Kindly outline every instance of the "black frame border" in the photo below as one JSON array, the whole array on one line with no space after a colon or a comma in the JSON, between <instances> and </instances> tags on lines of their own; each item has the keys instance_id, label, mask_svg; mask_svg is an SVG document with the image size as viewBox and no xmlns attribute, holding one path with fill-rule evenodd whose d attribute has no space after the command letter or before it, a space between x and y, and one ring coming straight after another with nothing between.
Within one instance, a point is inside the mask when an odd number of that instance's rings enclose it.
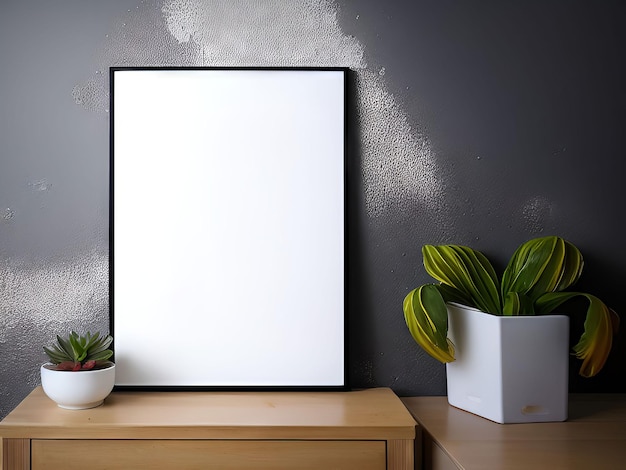
<instances>
[{"instance_id":1,"label":"black frame border","mask_svg":"<svg viewBox=\"0 0 626 470\"><path fill-rule=\"evenodd\" d=\"M134 391L238 391L242 392L253 391L318 391L329 392L350 390L349 361L349 259L348 188L350 182L348 161L349 151L348 105L353 101L349 96L350 90L349 84L352 72L348 67L271 67L243 66L239 67L219 66L111 66L109 70L109 331L114 334L114 277L115 269L114 212L115 208L114 173L115 158L114 153L114 119L115 73L126 71L162 71L203 70L304 71L336 71L343 72L344 111L343 122L344 127L343 152L343 186L344 198L343 202L344 220L344 362L344 385L312 386L303 385L293 386L265 386L261 385L241 386L226 385L222 386L204 385L115 385L113 390ZM115 337L112 348L115 352Z\"/></svg>"}]
</instances>

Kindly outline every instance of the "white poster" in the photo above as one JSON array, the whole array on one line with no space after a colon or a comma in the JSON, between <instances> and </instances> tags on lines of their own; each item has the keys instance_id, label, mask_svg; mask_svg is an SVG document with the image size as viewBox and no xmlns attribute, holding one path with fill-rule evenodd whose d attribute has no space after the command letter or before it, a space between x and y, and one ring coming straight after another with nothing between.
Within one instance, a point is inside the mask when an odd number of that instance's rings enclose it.
<instances>
[{"instance_id":1,"label":"white poster","mask_svg":"<svg viewBox=\"0 0 626 470\"><path fill-rule=\"evenodd\" d=\"M345 96L346 70L340 69L113 68L111 72L111 317L118 387L313 388L341 388L346 386L345 277Z\"/></svg>"}]
</instances>

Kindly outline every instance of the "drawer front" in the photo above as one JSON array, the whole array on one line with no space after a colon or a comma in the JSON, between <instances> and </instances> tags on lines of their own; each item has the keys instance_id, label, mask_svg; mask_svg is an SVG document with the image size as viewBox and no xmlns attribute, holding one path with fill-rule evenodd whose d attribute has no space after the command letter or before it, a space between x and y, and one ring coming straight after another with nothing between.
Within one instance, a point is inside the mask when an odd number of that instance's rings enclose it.
<instances>
[{"instance_id":1,"label":"drawer front","mask_svg":"<svg viewBox=\"0 0 626 470\"><path fill-rule=\"evenodd\" d=\"M32 470L83 470L172 469L192 470L213 468L223 470L267 469L278 470L286 469L311 470L316 469L377 470L386 469L386 441L278 441L162 440L32 440Z\"/></svg>"}]
</instances>

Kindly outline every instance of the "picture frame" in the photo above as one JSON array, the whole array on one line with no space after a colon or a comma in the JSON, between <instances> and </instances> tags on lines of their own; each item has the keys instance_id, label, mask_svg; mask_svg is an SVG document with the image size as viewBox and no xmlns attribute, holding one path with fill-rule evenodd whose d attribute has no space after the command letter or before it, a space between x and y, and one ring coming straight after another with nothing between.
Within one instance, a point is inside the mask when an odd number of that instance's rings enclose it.
<instances>
[{"instance_id":1,"label":"picture frame","mask_svg":"<svg viewBox=\"0 0 626 470\"><path fill-rule=\"evenodd\" d=\"M346 134L347 68L114 67L110 68L110 319L116 366L116 388L236 389L304 389L347 390Z\"/></svg>"}]
</instances>

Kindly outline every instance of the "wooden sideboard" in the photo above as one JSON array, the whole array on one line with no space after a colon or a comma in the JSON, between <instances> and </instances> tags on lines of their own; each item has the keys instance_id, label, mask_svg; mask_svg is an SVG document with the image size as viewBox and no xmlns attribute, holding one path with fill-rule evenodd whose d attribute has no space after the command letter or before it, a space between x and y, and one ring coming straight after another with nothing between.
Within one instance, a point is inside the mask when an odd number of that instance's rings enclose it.
<instances>
[{"instance_id":1,"label":"wooden sideboard","mask_svg":"<svg viewBox=\"0 0 626 470\"><path fill-rule=\"evenodd\" d=\"M413 470L416 423L399 398L388 387L345 392L160 392L114 391L102 406L88 410L72 411L59 408L38 387L0 423L0 460L2 470L49 469L201 469L211 468L228 469L376 469Z\"/></svg>"},{"instance_id":2,"label":"wooden sideboard","mask_svg":"<svg viewBox=\"0 0 626 470\"><path fill-rule=\"evenodd\" d=\"M422 456L416 457L418 469L422 461L424 470L519 470L538 469L561 470L616 470L626 468L626 394L576 394L570 396L568 420L564 422L511 424L498 424L451 406L447 402L446 397L421 397L401 398L418 422L422 445L415 448L422 449Z\"/></svg>"}]
</instances>

